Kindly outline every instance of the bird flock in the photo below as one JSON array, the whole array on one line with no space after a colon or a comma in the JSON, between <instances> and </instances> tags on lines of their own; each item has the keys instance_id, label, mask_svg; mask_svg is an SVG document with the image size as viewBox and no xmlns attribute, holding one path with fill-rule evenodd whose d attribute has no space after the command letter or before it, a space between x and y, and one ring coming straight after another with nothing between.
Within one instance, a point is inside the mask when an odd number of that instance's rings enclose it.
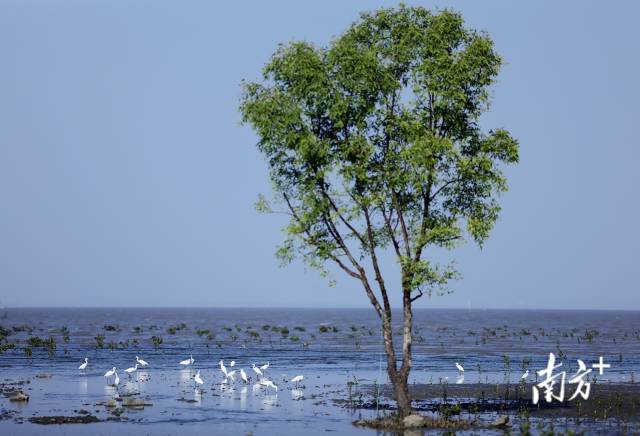
<instances>
[{"instance_id":1,"label":"bird flock","mask_svg":"<svg viewBox=\"0 0 640 436\"><path fill-rule=\"evenodd\" d=\"M263 387L267 389L272 389L277 393L278 387L273 381L266 377L266 373L270 366L268 362L261 366L257 366L252 362L251 369L256 377L257 382L254 384L254 388ZM225 365L223 360L219 360L218 364L223 377L221 383L224 385L236 383L237 370L233 368L236 366L235 360L229 361L229 370ZM145 368L150 364L136 356L136 361L135 365L124 370L130 379L139 368ZM113 379L112 385L119 386L120 380L115 365L112 369L107 371L104 375L108 383ZM193 377L196 392L205 384L199 369ZM192 354L187 359L180 361L179 364L182 368L192 368L195 362ZM252 379L247 374L243 368L239 368L239 373L240 381L245 384L251 383ZM304 379L304 375L298 375L293 377L290 381L297 388ZM459 379L463 380L465 369L459 362L455 362L455 366L459 373ZM77 369L85 371L88 365L88 358L86 356L83 362ZM521 379L526 380L529 375L529 369L522 375Z\"/></svg>"},{"instance_id":2,"label":"bird flock","mask_svg":"<svg viewBox=\"0 0 640 436\"><path fill-rule=\"evenodd\" d=\"M266 377L266 373L270 366L268 361L265 365L257 366L253 362L251 368L256 377L256 381L254 388L264 387L266 389L273 389L276 393L279 387L270 379ZM238 370L234 368L237 363L233 360L229 362L229 370L225 365L223 359L218 362L222 376L221 384L226 385L236 383L236 375ZM116 387L120 384L120 379L115 365L103 375L107 383ZM150 364L136 356L136 363L131 367L124 370L130 380L133 374L137 372L139 368L146 368ZM199 369L192 377L196 394L205 382ZM183 360L178 363L183 369L190 369L194 367L195 360L191 354L187 359ZM251 383L252 379L243 368L239 368L239 373L240 381L245 384ZM304 379L304 375L298 375L289 380L298 388L300 382ZM81 371L85 372L89 364L88 358L86 356L84 362L77 368Z\"/></svg>"}]
</instances>

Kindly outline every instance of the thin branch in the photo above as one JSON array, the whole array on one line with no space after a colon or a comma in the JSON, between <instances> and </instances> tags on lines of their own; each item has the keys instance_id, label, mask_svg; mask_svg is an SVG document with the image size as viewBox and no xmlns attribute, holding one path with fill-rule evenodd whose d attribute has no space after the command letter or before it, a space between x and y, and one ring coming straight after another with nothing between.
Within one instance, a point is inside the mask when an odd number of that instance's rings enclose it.
<instances>
[{"instance_id":1,"label":"thin branch","mask_svg":"<svg viewBox=\"0 0 640 436\"><path fill-rule=\"evenodd\" d=\"M380 270L375 249L376 245L373 235L373 231L368 209L365 207L363 210L365 216L367 227L367 232L369 240L368 246L377 282L378 282L383 301L386 316L390 318L391 316L391 309L386 288L385 283Z\"/></svg>"},{"instance_id":2,"label":"thin branch","mask_svg":"<svg viewBox=\"0 0 640 436\"><path fill-rule=\"evenodd\" d=\"M392 196L393 206L395 209L401 226L405 247L406 256L411 258L411 253L409 236L402 212L398 203L396 194L392 190Z\"/></svg>"},{"instance_id":3,"label":"thin branch","mask_svg":"<svg viewBox=\"0 0 640 436\"><path fill-rule=\"evenodd\" d=\"M329 257L334 261L350 276L361 280L362 278L359 274L347 267L336 255L330 254ZM288 206L291 211L291 215L302 225L302 222L296 212L287 194L283 192L283 196ZM315 242L315 238L311 234L308 228L304 228L304 231L307 235L309 239L312 244Z\"/></svg>"},{"instance_id":4,"label":"thin branch","mask_svg":"<svg viewBox=\"0 0 640 436\"><path fill-rule=\"evenodd\" d=\"M459 177L454 179L453 179L446 182L442 185L431 195L429 200L431 201L436 198L437 195L441 193L442 190L454 183L459 182L463 179Z\"/></svg>"},{"instance_id":5,"label":"thin branch","mask_svg":"<svg viewBox=\"0 0 640 436\"><path fill-rule=\"evenodd\" d=\"M392 242L395 251L398 258L402 257L401 256L400 247L395 235L395 228L392 226L391 221L392 213L390 209L388 217L386 213L386 209L382 203L381 207L381 211L385 221L387 230Z\"/></svg>"},{"instance_id":6,"label":"thin branch","mask_svg":"<svg viewBox=\"0 0 640 436\"><path fill-rule=\"evenodd\" d=\"M334 211L335 211L339 218L360 241L365 246L365 241L363 237L353 226L340 212L337 206L331 197L326 190L324 181L320 181L320 188L323 195L328 201Z\"/></svg>"},{"instance_id":7,"label":"thin branch","mask_svg":"<svg viewBox=\"0 0 640 436\"><path fill-rule=\"evenodd\" d=\"M410 301L411 302L413 302L420 298L424 295L422 290L418 287L417 288L417 289L419 293L420 294L416 296L411 298Z\"/></svg>"}]
</instances>

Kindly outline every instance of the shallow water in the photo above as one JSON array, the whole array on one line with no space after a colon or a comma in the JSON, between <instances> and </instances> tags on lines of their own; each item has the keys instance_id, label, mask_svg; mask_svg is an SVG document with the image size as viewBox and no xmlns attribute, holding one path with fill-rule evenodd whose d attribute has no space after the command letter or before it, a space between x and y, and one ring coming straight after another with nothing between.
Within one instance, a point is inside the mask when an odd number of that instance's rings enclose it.
<instances>
[{"instance_id":1,"label":"shallow water","mask_svg":"<svg viewBox=\"0 0 640 436\"><path fill-rule=\"evenodd\" d=\"M222 434L288 434L337 432L363 435L370 432L350 425L359 415L372 416L376 411L352 411L335 405L332 400L349 397L348 381L358 380L358 385L350 386L352 397L367 384L387 382L378 321L371 310L279 309L10 309L0 325L16 331L8 337L17 347L0 354L0 377L3 382L30 380L23 388L31 395L30 403L21 406L0 397L1 410L19 410L24 423L18 425L15 419L0 420L0 434L26 434L50 433L54 428L67 434L86 434L86 425L40 426L25 421L35 415L75 415L81 408L102 419L112 415L100 404L117 395L137 394L153 405L139 411L127 410L122 414L129 422L90 424L92 432L107 434L139 434L140 424L146 433L165 434L218 432ZM568 373L576 372L578 357L590 366L601 356L612 366L597 380L630 381L640 374L640 312L605 311L417 310L412 382L421 383L448 381L465 383L517 381L524 370L523 359L530 359L531 374L545 366L549 352L564 356L563 364ZM221 385L222 375L216 362L235 360L251 376L251 363L270 363L268 374L279 387L278 393L239 383L228 386ZM205 382L201 395L196 395L190 370L182 370L178 362L192 354ZM54 337L56 350L33 348L30 359L24 352L29 336ZM129 381L122 370L135 364L136 354L151 364ZM102 374L113 366L117 366L122 382L117 391L106 384ZM301 373L306 377L298 390L286 380ZM464 379L459 378L454 362L462 362L466 369ZM90 365L84 374L76 369L86 355ZM151 337L162 337L162 344L154 346ZM34 378L39 373L52 373L52 378ZM104 335L101 349L96 336Z\"/></svg>"}]
</instances>

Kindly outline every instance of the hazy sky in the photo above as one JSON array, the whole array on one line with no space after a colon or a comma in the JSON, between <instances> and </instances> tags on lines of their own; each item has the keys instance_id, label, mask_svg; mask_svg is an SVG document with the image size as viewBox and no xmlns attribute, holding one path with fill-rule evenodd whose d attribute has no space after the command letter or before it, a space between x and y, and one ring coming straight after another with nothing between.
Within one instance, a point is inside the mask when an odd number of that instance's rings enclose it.
<instances>
[{"instance_id":1,"label":"hazy sky","mask_svg":"<svg viewBox=\"0 0 640 436\"><path fill-rule=\"evenodd\" d=\"M257 214L252 207L259 192L269 193L266 165L255 148L256 137L249 127L240 127L237 109L241 78L255 79L278 43L302 38L323 45L358 17L358 12L396 3L375 1L272 2L164 1L50 1L0 0L0 302L7 306L364 306L368 303L358 282L339 275L336 289L298 262L282 270L273 255L284 218ZM469 26L488 31L507 62L494 89L492 111L482 119L484 127L507 127L521 142L521 163L508 171L511 189L502 198L502 217L482 251L470 245L451 253L463 275L451 295L418 302L420 307L595 308L640 309L638 266L640 207L638 200L640 150L637 138L640 64L637 24L640 2L511 2L425 2L406 3L461 10Z\"/></svg>"}]
</instances>

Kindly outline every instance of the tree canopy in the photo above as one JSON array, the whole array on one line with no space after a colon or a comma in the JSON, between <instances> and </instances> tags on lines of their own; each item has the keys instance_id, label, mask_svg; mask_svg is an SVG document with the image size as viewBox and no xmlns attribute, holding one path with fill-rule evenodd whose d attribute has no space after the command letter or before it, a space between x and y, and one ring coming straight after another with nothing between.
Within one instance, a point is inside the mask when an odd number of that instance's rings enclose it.
<instances>
[{"instance_id":1,"label":"tree canopy","mask_svg":"<svg viewBox=\"0 0 640 436\"><path fill-rule=\"evenodd\" d=\"M365 14L325 48L301 41L281 45L264 68L261 82L244 82L240 108L244 121L254 127L259 138L258 147L267 159L275 193L275 203L262 197L257 206L267 212L282 209L290 216L286 239L277 254L285 263L299 255L310 265L324 271L327 263L332 261L351 276L363 281L368 296L381 317L388 305L385 285L378 263L378 249L393 249L402 269L402 289L414 299L428 292L445 290L448 281L456 276L455 270L424 258L427 246L450 248L466 238L482 245L499 216L498 194L508 188L502 166L518 162L518 142L501 127L483 132L478 119L488 108L491 87L503 62L488 35L465 27L461 15L448 9L435 13L423 8L402 6ZM384 300L381 304L366 276L365 261L370 262Z\"/></svg>"}]
</instances>

